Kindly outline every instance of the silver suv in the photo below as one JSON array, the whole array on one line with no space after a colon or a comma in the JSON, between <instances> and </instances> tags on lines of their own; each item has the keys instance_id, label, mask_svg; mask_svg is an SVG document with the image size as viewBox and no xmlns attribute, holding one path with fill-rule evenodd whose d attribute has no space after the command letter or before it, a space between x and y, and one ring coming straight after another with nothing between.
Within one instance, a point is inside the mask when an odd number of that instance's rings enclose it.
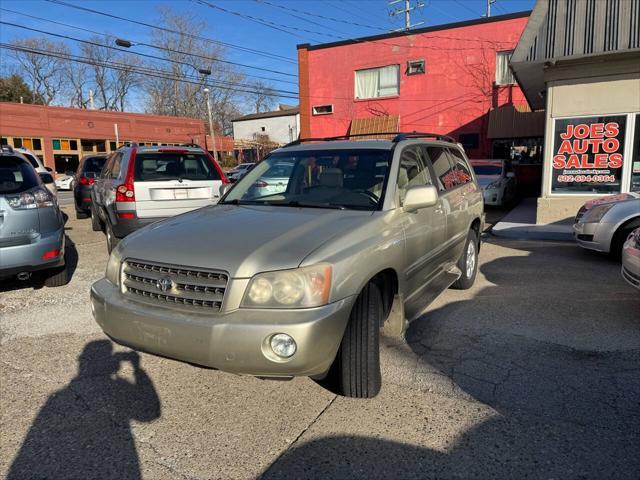
<instances>
[{"instance_id":1,"label":"silver suv","mask_svg":"<svg viewBox=\"0 0 640 480\"><path fill-rule=\"evenodd\" d=\"M392 140L295 142L273 152L237 182L216 206L204 208L142 229L123 240L110 256L105 278L92 285L91 296L95 319L109 337L120 343L139 350L231 372L266 377L310 376L348 397L374 397L380 389L379 331L401 336L408 322L420 316L428 304L446 287L469 288L475 280L483 221L483 197L463 149L450 139L430 134L399 134ZM288 176L278 191L261 188L274 169L282 170L288 164Z\"/></svg>"},{"instance_id":2,"label":"silver suv","mask_svg":"<svg viewBox=\"0 0 640 480\"><path fill-rule=\"evenodd\" d=\"M56 201L56 197L49 192L29 161L19 154L1 151L0 156L0 278L16 277L20 280L28 280L35 271L43 276L44 284L48 286L61 286L69 281L64 257L65 249L64 219Z\"/></svg>"},{"instance_id":3,"label":"silver suv","mask_svg":"<svg viewBox=\"0 0 640 480\"><path fill-rule=\"evenodd\" d=\"M95 231L105 230L109 253L120 239L145 225L208 205L217 203L221 195L221 188L227 181L220 167L210 154L196 145L188 145L177 147L158 146L148 147L132 144L124 147L111 154L91 190L91 207L92 226Z\"/></svg>"}]
</instances>

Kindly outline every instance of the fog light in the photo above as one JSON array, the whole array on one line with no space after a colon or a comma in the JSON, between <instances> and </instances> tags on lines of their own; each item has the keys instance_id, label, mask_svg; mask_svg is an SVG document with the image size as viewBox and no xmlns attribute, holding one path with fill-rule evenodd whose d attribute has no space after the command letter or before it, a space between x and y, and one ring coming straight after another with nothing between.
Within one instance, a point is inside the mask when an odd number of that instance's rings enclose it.
<instances>
[{"instance_id":1,"label":"fog light","mask_svg":"<svg viewBox=\"0 0 640 480\"><path fill-rule=\"evenodd\" d=\"M286 334L280 333L272 336L270 341L270 345L273 352L278 356L284 358L288 358L294 355L296 351L297 346L293 338Z\"/></svg>"}]
</instances>

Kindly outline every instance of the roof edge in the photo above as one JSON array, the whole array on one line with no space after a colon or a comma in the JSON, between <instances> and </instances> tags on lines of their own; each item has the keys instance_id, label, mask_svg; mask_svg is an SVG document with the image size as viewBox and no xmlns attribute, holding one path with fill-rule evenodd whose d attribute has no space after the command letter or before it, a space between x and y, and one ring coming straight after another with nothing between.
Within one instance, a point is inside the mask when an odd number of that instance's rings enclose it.
<instances>
[{"instance_id":1,"label":"roof edge","mask_svg":"<svg viewBox=\"0 0 640 480\"><path fill-rule=\"evenodd\" d=\"M406 31L392 32L375 35L342 40L334 42L312 45L308 43L298 44L297 49L315 50L348 45L391 38L396 38L414 35L469 26L509 20L518 18L529 17L532 11L528 10L502 15L475 19L437 25Z\"/></svg>"}]
</instances>

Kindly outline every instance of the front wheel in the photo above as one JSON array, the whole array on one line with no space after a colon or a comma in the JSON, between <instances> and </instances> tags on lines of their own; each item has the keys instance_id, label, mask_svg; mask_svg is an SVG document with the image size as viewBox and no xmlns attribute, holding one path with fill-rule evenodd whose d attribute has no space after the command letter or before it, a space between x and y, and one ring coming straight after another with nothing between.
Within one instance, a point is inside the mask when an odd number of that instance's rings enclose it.
<instances>
[{"instance_id":1,"label":"front wheel","mask_svg":"<svg viewBox=\"0 0 640 480\"><path fill-rule=\"evenodd\" d=\"M462 273L460 277L452 286L452 288L464 290L470 288L474 284L478 268L478 239L475 230L471 229L468 234L463 252L457 264L458 267Z\"/></svg>"},{"instance_id":2,"label":"front wheel","mask_svg":"<svg viewBox=\"0 0 640 480\"><path fill-rule=\"evenodd\" d=\"M359 295L353 307L348 324L335 360L331 368L330 375L326 380L333 384L335 392L348 397L361 398L373 398L379 393L381 386L381 378L379 354L379 333L383 320L383 305L380 290L374 283L369 283Z\"/></svg>"},{"instance_id":3,"label":"front wheel","mask_svg":"<svg viewBox=\"0 0 640 480\"><path fill-rule=\"evenodd\" d=\"M101 231L102 229L102 224L98 215L93 206L90 208L92 232L93 231Z\"/></svg>"}]
</instances>

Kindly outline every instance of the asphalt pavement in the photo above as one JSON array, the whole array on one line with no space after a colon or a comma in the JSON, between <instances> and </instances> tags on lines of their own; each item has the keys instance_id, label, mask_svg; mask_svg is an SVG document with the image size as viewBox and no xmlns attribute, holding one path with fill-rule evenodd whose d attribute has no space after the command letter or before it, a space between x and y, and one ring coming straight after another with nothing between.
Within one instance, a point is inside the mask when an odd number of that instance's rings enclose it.
<instances>
[{"instance_id":1,"label":"asphalt pavement","mask_svg":"<svg viewBox=\"0 0 640 480\"><path fill-rule=\"evenodd\" d=\"M409 329L405 341L385 339L382 346L383 389L372 401L337 397L310 380L270 381L233 375L134 352L110 343L92 319L89 301L89 285L102 276L108 256L102 232L91 232L90 220L76 220L72 205L67 205L69 245L74 259L71 284L58 288L39 288L28 283L0 282L0 476L11 478L119 479L376 478L506 478L574 479L638 478L640 458L640 295L621 280L618 264L568 243L517 241L488 237L481 250L479 276L472 290L444 292Z\"/></svg>"}]
</instances>

